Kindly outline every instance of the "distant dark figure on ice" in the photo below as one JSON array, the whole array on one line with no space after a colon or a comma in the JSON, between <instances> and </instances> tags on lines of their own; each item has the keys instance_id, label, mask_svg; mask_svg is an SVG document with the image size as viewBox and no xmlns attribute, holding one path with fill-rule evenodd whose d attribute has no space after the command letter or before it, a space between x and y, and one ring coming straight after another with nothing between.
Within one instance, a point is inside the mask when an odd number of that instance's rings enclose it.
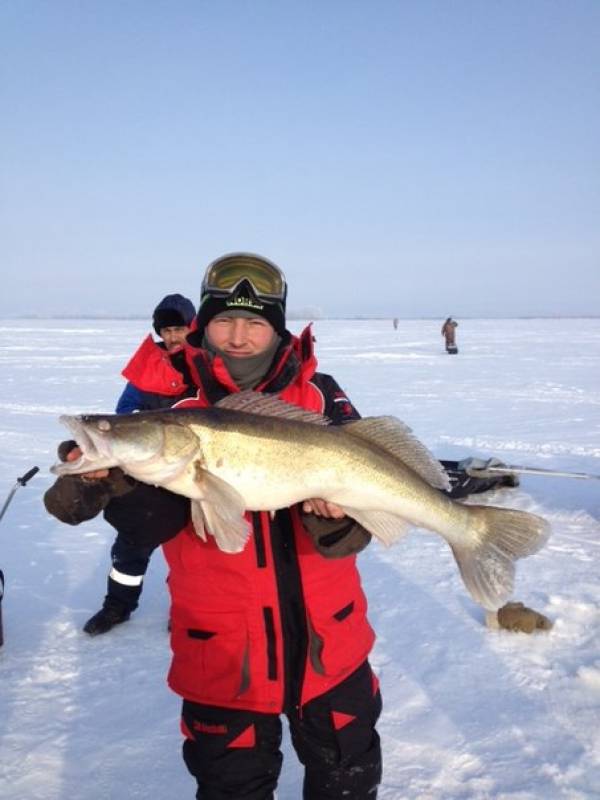
<instances>
[{"instance_id":1,"label":"distant dark figure on ice","mask_svg":"<svg viewBox=\"0 0 600 800\"><path fill-rule=\"evenodd\" d=\"M393 324L394 330L396 330L398 329L399 319L395 317L394 319L393 317Z\"/></svg>"},{"instance_id":2,"label":"distant dark figure on ice","mask_svg":"<svg viewBox=\"0 0 600 800\"><path fill-rule=\"evenodd\" d=\"M448 317L445 321L440 332L445 339L445 346L447 354L458 354L458 349L456 343L456 330L458 323L451 318L453 317Z\"/></svg>"}]
</instances>

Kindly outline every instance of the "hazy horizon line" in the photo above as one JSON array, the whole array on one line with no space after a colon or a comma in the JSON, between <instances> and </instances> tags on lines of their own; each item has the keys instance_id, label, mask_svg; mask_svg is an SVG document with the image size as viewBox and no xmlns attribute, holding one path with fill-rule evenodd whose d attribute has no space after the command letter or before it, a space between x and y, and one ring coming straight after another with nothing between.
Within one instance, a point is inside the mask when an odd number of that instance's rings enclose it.
<instances>
[{"instance_id":1,"label":"hazy horizon line","mask_svg":"<svg viewBox=\"0 0 600 800\"><path fill-rule=\"evenodd\" d=\"M147 314L34 314L15 314L8 316L0 315L0 320L5 321L28 320L108 320L122 321L133 320L143 320L151 322ZM311 319L315 321L356 320L364 321L373 320L391 320L397 319L400 321L431 320L443 320L448 318L441 315L391 316L382 314L376 315L332 315L300 314L292 312L287 313L287 321ZM600 314L532 314L528 315L518 314L516 315L462 315L452 318L465 320L494 319L500 320L507 319L600 319Z\"/></svg>"}]
</instances>

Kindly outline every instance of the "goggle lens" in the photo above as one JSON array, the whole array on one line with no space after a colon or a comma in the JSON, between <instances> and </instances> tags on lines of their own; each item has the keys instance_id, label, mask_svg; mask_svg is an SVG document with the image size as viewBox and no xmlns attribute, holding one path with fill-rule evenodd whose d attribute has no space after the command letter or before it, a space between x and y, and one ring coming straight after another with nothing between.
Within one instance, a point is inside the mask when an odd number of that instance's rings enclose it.
<instances>
[{"instance_id":1,"label":"goggle lens","mask_svg":"<svg viewBox=\"0 0 600 800\"><path fill-rule=\"evenodd\" d=\"M266 261L244 254L245 255L226 257L220 259L208 268L203 285L203 292L228 294L232 292L239 283L245 279L250 282L257 296L272 301L285 301L286 287L285 278L278 268Z\"/></svg>"}]
</instances>

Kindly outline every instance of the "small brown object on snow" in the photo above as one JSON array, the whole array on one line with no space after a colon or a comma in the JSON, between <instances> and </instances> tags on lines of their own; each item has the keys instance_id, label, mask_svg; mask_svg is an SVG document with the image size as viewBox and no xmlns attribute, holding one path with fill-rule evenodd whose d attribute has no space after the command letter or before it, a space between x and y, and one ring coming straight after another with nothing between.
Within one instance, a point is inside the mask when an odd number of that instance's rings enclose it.
<instances>
[{"instance_id":1,"label":"small brown object on snow","mask_svg":"<svg viewBox=\"0 0 600 800\"><path fill-rule=\"evenodd\" d=\"M496 612L488 612L486 615L486 623L487 627L497 629L504 629L515 632L522 632L530 634L537 630L542 630L549 631L553 626L553 622L543 614L527 607L522 602L509 602Z\"/></svg>"}]
</instances>

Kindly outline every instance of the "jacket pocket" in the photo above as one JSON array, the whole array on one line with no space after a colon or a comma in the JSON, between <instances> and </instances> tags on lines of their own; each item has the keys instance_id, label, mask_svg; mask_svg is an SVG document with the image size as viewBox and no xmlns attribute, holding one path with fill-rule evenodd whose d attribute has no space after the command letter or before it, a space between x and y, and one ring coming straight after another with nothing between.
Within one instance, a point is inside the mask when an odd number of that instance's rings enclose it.
<instances>
[{"instance_id":1,"label":"jacket pocket","mask_svg":"<svg viewBox=\"0 0 600 800\"><path fill-rule=\"evenodd\" d=\"M319 674L334 677L353 669L366 659L374 643L375 636L366 616L366 601L361 590L355 597L335 602L329 602L309 613L309 659L314 670Z\"/></svg>"},{"instance_id":2,"label":"jacket pocket","mask_svg":"<svg viewBox=\"0 0 600 800\"><path fill-rule=\"evenodd\" d=\"M203 702L214 703L236 700L250 687L248 631L243 614L228 613L207 613L188 615L182 619L174 619L171 634L173 657L169 679L176 691L189 698L203 698Z\"/></svg>"}]
</instances>

